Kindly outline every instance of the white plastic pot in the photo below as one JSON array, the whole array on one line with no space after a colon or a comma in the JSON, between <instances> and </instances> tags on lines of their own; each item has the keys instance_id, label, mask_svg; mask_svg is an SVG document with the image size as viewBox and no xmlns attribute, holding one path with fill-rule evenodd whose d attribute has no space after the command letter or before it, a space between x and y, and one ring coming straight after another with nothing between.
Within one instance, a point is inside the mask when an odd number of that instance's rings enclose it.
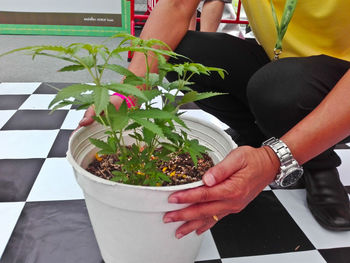
<instances>
[{"instance_id":1,"label":"white plastic pot","mask_svg":"<svg viewBox=\"0 0 350 263\"><path fill-rule=\"evenodd\" d=\"M154 187L136 186L117 183L100 178L91 174L84 169L92 161L97 150L89 141L89 137L100 139L106 139L105 128L96 123L79 130L70 138L69 147L66 157L73 167L77 181L83 190L88 211L96 238L103 258L106 263L193 263L200 247L202 237L192 233L179 240L175 238L175 231L182 223L173 223L163 224L162 219L165 212L183 208L188 205L176 204L169 204L167 200L169 195L175 191L197 187L203 185L201 181L185 185L164 187ZM209 153L215 164L223 159L236 145L227 134L213 124L193 117L183 117L190 130L189 137L198 139L200 143L208 147L213 151ZM132 138L127 136L126 140L132 143Z\"/></svg>"}]
</instances>

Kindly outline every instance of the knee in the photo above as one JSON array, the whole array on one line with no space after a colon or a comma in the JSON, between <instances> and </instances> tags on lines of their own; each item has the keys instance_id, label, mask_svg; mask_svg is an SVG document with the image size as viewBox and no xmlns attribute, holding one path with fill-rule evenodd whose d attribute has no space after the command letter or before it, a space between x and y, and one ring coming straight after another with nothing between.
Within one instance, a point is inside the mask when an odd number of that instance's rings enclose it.
<instances>
[{"instance_id":1,"label":"knee","mask_svg":"<svg viewBox=\"0 0 350 263\"><path fill-rule=\"evenodd\" d=\"M288 119L292 123L296 123L300 117L300 115L304 115L302 108L305 84L303 76L306 72L303 63L299 63L299 60L295 58L290 58L286 59L282 59L278 61L269 63L259 70L253 75L248 83L247 90L247 95L249 106L256 119L257 124L267 133L271 133L271 126L276 125L286 125L285 120Z\"/></svg>"}]
</instances>

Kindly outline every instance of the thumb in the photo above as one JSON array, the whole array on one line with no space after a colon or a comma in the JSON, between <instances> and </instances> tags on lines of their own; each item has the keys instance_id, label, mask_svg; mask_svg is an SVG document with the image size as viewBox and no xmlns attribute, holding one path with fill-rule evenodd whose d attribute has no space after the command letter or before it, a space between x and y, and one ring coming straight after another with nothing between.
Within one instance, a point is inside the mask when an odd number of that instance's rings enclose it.
<instances>
[{"instance_id":1,"label":"thumb","mask_svg":"<svg viewBox=\"0 0 350 263\"><path fill-rule=\"evenodd\" d=\"M239 153L239 149L238 148L234 150L233 150L220 162L211 168L204 174L203 179L202 179L205 185L210 187L215 185L223 181L239 170L243 167L243 163Z\"/></svg>"}]
</instances>

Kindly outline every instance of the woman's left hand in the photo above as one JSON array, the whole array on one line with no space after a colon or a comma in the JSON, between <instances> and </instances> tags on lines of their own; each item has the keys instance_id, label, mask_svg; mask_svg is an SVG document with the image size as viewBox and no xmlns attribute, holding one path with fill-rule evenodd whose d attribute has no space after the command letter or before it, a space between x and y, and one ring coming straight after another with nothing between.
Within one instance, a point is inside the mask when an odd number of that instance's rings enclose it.
<instances>
[{"instance_id":1,"label":"woman's left hand","mask_svg":"<svg viewBox=\"0 0 350 263\"><path fill-rule=\"evenodd\" d=\"M278 171L280 163L274 152L268 147L254 148L247 146L243 146L234 150L221 162L208 170L203 177L204 186L188 190L180 191L170 195L168 201L171 203L177 203L181 204L186 203L193 204L186 208L166 213L163 219L165 223L185 221L177 230L175 234L178 239L194 231L199 235L209 229L216 224L218 220L229 214L239 212L249 204L267 185L273 181Z\"/></svg>"}]
</instances>

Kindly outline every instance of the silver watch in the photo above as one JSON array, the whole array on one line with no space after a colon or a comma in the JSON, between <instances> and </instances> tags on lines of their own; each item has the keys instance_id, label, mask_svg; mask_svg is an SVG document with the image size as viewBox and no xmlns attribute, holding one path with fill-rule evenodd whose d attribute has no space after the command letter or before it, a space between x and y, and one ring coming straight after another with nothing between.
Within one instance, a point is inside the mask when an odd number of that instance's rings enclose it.
<instances>
[{"instance_id":1,"label":"silver watch","mask_svg":"<svg viewBox=\"0 0 350 263\"><path fill-rule=\"evenodd\" d=\"M264 146L268 146L275 152L278 157L280 161L280 167L279 174L276 175L275 182L278 185L282 187L287 187L297 182L301 177L303 173L303 169L294 158L289 148L284 142L279 139L272 137L261 144Z\"/></svg>"}]
</instances>

